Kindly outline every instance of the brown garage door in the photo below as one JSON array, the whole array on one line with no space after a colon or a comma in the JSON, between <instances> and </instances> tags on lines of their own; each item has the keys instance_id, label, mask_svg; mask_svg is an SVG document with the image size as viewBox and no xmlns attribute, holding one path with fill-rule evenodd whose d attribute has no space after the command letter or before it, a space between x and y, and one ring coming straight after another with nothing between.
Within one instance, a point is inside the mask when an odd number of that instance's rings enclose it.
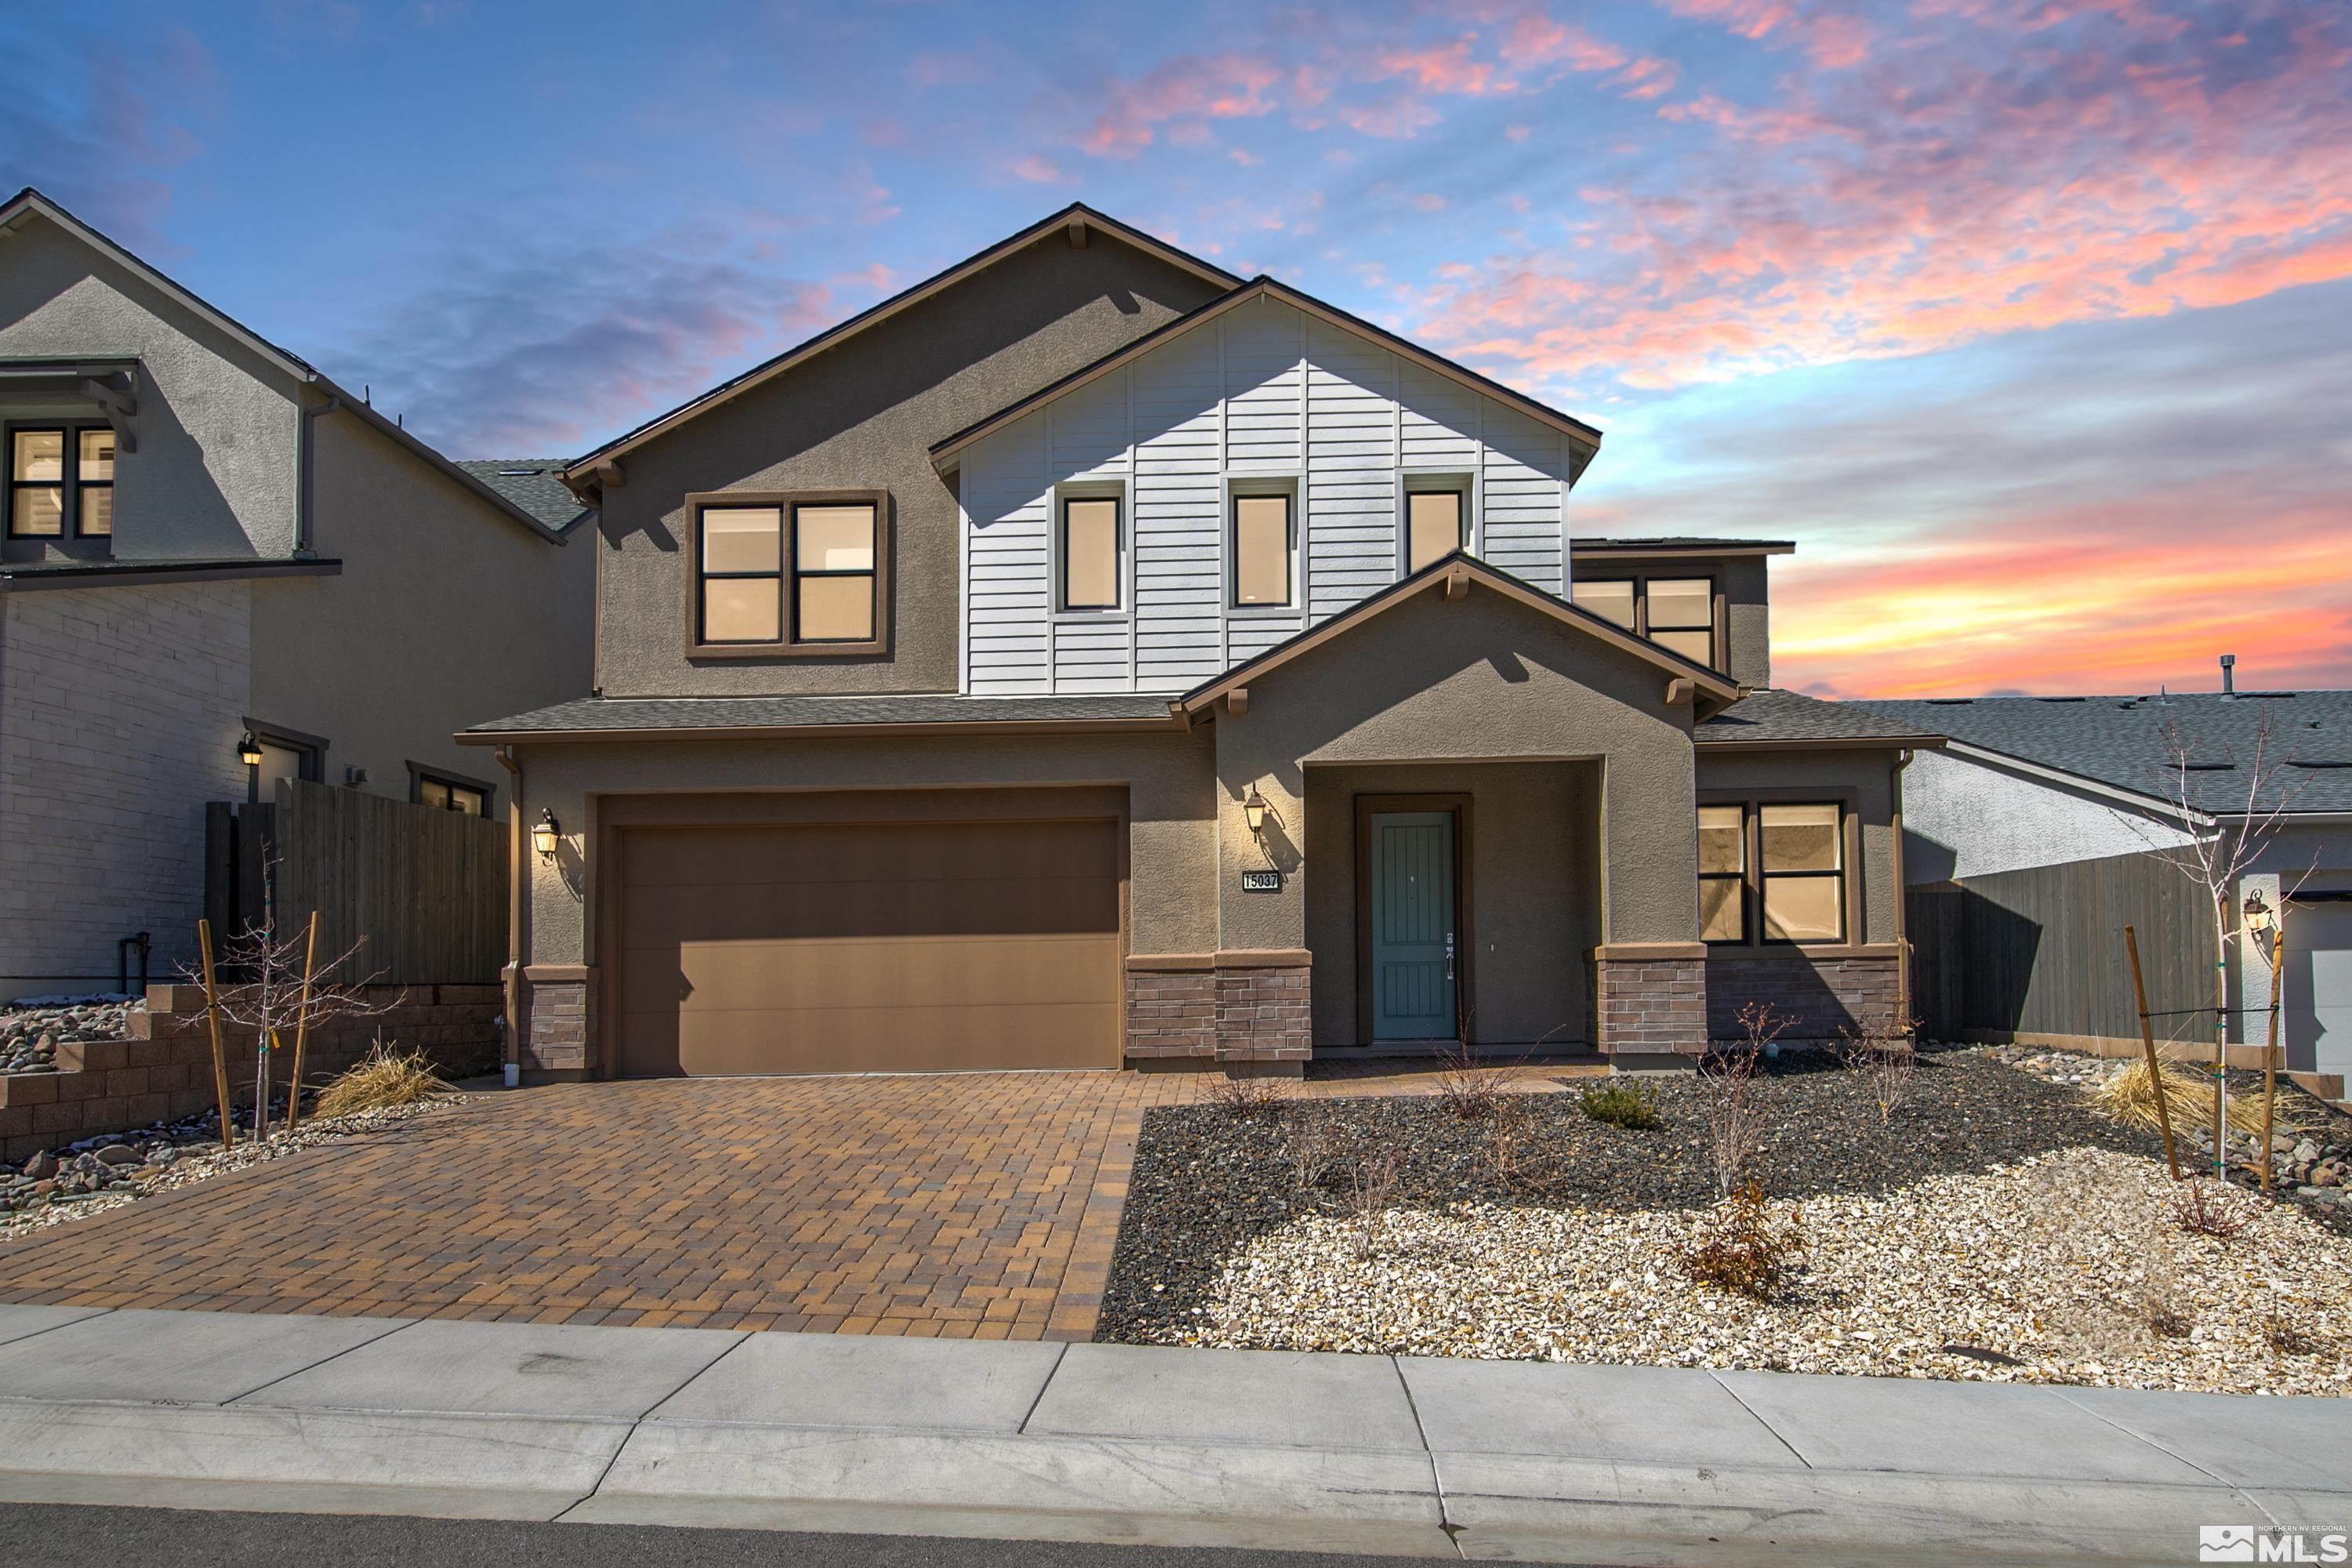
<instances>
[{"instance_id":1,"label":"brown garage door","mask_svg":"<svg viewBox=\"0 0 2352 1568\"><path fill-rule=\"evenodd\" d=\"M929 822L630 828L622 832L618 1069L630 1076L1116 1067L1118 1059L1120 942L1115 825L1104 821Z\"/></svg>"}]
</instances>

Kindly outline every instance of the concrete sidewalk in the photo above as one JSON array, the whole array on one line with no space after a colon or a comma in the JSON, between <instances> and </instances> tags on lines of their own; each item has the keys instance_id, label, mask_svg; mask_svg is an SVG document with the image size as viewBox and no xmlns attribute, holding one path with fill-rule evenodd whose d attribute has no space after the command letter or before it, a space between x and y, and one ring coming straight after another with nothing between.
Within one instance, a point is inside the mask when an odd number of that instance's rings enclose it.
<instances>
[{"instance_id":1,"label":"concrete sidewalk","mask_svg":"<svg viewBox=\"0 0 2352 1568\"><path fill-rule=\"evenodd\" d=\"M1420 1556L1622 1563L2196 1562L2200 1524L2340 1528L2352 1521L2352 1401L2263 1399L1632 1368L687 1330L0 1307L0 1499L1353 1550Z\"/></svg>"}]
</instances>

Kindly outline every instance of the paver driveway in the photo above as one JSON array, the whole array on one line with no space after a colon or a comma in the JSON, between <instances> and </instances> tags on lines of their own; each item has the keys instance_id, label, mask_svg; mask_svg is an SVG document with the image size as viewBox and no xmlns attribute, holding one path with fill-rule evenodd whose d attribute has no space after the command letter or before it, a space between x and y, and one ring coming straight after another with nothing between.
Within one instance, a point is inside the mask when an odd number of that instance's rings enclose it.
<instances>
[{"instance_id":1,"label":"paver driveway","mask_svg":"<svg viewBox=\"0 0 2352 1568\"><path fill-rule=\"evenodd\" d=\"M1191 1093L1182 1079L1112 1073L624 1081L497 1092L381 1135L328 1146L32 1235L0 1248L0 1300L91 1305L1033 1338L1090 1336L1141 1108Z\"/></svg>"},{"instance_id":2,"label":"paver driveway","mask_svg":"<svg viewBox=\"0 0 2352 1568\"><path fill-rule=\"evenodd\" d=\"M627 1081L496 1091L379 1134L322 1147L0 1244L0 1301L76 1305L1082 1340L1093 1333L1143 1110L1198 1095L1209 1080L1190 1075L1077 1072ZM1339 1068L1305 1088L1315 1095L1429 1092L1425 1072ZM1558 1079L1536 1074L1525 1088L1557 1089Z\"/></svg>"}]
</instances>

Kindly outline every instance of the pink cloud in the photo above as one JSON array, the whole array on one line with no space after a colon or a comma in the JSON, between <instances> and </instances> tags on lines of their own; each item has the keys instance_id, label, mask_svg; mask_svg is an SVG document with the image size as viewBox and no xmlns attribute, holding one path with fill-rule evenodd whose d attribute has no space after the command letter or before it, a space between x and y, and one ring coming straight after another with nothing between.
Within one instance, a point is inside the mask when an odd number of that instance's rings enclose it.
<instances>
[{"instance_id":1,"label":"pink cloud","mask_svg":"<svg viewBox=\"0 0 2352 1568\"><path fill-rule=\"evenodd\" d=\"M1021 157L1010 166L1010 172L1021 180L1040 184L1059 184L1064 178L1062 171L1049 160L1034 153Z\"/></svg>"}]
</instances>

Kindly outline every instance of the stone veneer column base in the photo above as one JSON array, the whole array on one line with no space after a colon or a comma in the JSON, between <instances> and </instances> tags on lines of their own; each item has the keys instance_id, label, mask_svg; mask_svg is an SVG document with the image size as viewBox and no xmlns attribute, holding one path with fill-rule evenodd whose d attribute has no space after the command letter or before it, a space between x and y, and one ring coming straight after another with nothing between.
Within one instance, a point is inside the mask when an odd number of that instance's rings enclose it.
<instances>
[{"instance_id":1,"label":"stone veneer column base","mask_svg":"<svg viewBox=\"0 0 2352 1568\"><path fill-rule=\"evenodd\" d=\"M1717 1041L1738 1041L1745 1037L1738 1014L1749 1002L1764 1004L1787 1023L1778 1037L1783 1044L1835 1044L1866 1026L1882 1027L1895 1016L1899 990L1900 958L1894 950L1835 957L1812 955L1792 948L1717 949L1706 961L1708 1033Z\"/></svg>"},{"instance_id":2,"label":"stone veneer column base","mask_svg":"<svg viewBox=\"0 0 2352 1568\"><path fill-rule=\"evenodd\" d=\"M1629 1070L1680 1065L1706 1051L1707 1037L1706 949L1700 943L1614 944L1594 952L1596 1046L1619 1066Z\"/></svg>"},{"instance_id":3,"label":"stone veneer column base","mask_svg":"<svg viewBox=\"0 0 2352 1568\"><path fill-rule=\"evenodd\" d=\"M589 965L530 965L523 968L520 987L520 1039L518 1056L524 1082L579 1080L592 1076L596 1066L595 971Z\"/></svg>"},{"instance_id":4,"label":"stone veneer column base","mask_svg":"<svg viewBox=\"0 0 2352 1568\"><path fill-rule=\"evenodd\" d=\"M1149 1070L1221 1068L1234 1074L1298 1074L1311 1055L1310 956L1303 950L1221 952L1213 954L1139 956L1129 959L1126 979L1126 1058L1129 1066Z\"/></svg>"}]
</instances>

